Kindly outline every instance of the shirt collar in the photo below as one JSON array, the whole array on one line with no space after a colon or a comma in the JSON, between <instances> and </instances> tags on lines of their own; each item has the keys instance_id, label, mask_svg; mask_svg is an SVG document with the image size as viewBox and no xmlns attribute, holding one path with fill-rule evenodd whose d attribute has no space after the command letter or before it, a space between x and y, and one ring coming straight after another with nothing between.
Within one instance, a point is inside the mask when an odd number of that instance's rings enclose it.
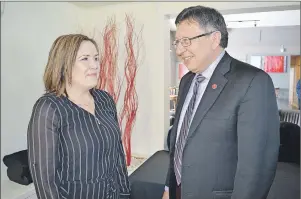
<instances>
[{"instance_id":1,"label":"shirt collar","mask_svg":"<svg viewBox=\"0 0 301 199\"><path fill-rule=\"evenodd\" d=\"M211 64L209 66L206 70L202 72L202 77L203 75L206 79L210 79L215 69L220 61L224 55L225 54L225 50L223 50L214 62Z\"/></svg>"}]
</instances>

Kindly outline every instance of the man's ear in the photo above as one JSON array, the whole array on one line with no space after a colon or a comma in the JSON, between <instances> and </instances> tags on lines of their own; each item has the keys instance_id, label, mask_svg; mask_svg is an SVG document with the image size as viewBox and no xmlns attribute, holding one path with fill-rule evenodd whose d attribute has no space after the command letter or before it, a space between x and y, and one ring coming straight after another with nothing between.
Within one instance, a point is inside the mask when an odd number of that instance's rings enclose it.
<instances>
[{"instance_id":1,"label":"man's ear","mask_svg":"<svg viewBox=\"0 0 301 199\"><path fill-rule=\"evenodd\" d=\"M212 41L212 48L215 49L220 45L221 39L221 32L217 31L213 33L212 33L211 37Z\"/></svg>"}]
</instances>

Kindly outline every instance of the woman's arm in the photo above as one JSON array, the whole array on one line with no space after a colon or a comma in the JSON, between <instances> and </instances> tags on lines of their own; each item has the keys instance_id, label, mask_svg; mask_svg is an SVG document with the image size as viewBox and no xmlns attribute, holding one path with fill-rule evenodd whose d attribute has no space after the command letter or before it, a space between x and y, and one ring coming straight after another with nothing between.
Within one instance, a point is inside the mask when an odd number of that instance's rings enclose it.
<instances>
[{"instance_id":1,"label":"woman's arm","mask_svg":"<svg viewBox=\"0 0 301 199\"><path fill-rule=\"evenodd\" d=\"M29 123L27 136L28 140L28 152L29 164L31 173L35 187L36 192L39 199L59 199L59 190L60 182L58 174L58 136L59 120L57 115L57 111L52 105L49 99L41 98L36 103L33 108L31 118Z\"/></svg>"},{"instance_id":2,"label":"woman's arm","mask_svg":"<svg viewBox=\"0 0 301 199\"><path fill-rule=\"evenodd\" d=\"M122 143L120 138L120 140L118 146L118 155L117 170L117 174L118 182L120 189L120 198L123 199L129 199L130 197L130 184L128 178L128 174L125 160L125 156Z\"/></svg>"}]
</instances>

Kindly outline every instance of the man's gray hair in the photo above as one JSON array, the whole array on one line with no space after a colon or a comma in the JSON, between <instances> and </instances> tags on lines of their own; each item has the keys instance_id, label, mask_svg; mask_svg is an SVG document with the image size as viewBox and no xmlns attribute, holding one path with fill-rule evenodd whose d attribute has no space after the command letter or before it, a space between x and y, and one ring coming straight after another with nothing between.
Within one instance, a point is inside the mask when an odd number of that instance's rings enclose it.
<instances>
[{"instance_id":1,"label":"man's gray hair","mask_svg":"<svg viewBox=\"0 0 301 199\"><path fill-rule=\"evenodd\" d=\"M226 48L228 44L228 33L226 24L223 17L221 13L216 10L212 8L201 6L192 6L194 7L189 7L184 9L177 17L175 21L176 26L177 25L186 20L193 21L197 22L199 24L200 28L204 29L206 31L219 31L221 34L220 46L223 48Z\"/></svg>"}]
</instances>

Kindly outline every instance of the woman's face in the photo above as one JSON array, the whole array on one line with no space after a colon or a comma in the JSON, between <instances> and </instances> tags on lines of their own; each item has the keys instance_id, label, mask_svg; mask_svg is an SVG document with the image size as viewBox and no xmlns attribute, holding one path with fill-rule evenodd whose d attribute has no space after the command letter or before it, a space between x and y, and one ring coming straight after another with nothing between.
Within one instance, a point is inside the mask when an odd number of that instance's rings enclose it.
<instances>
[{"instance_id":1,"label":"woman's face","mask_svg":"<svg viewBox=\"0 0 301 199\"><path fill-rule=\"evenodd\" d=\"M88 41L83 41L81 44L77 54L74 66L72 70L72 87L80 87L86 89L90 89L96 86L98 82L99 74L99 57L98 52L95 46L92 42Z\"/></svg>"}]
</instances>

